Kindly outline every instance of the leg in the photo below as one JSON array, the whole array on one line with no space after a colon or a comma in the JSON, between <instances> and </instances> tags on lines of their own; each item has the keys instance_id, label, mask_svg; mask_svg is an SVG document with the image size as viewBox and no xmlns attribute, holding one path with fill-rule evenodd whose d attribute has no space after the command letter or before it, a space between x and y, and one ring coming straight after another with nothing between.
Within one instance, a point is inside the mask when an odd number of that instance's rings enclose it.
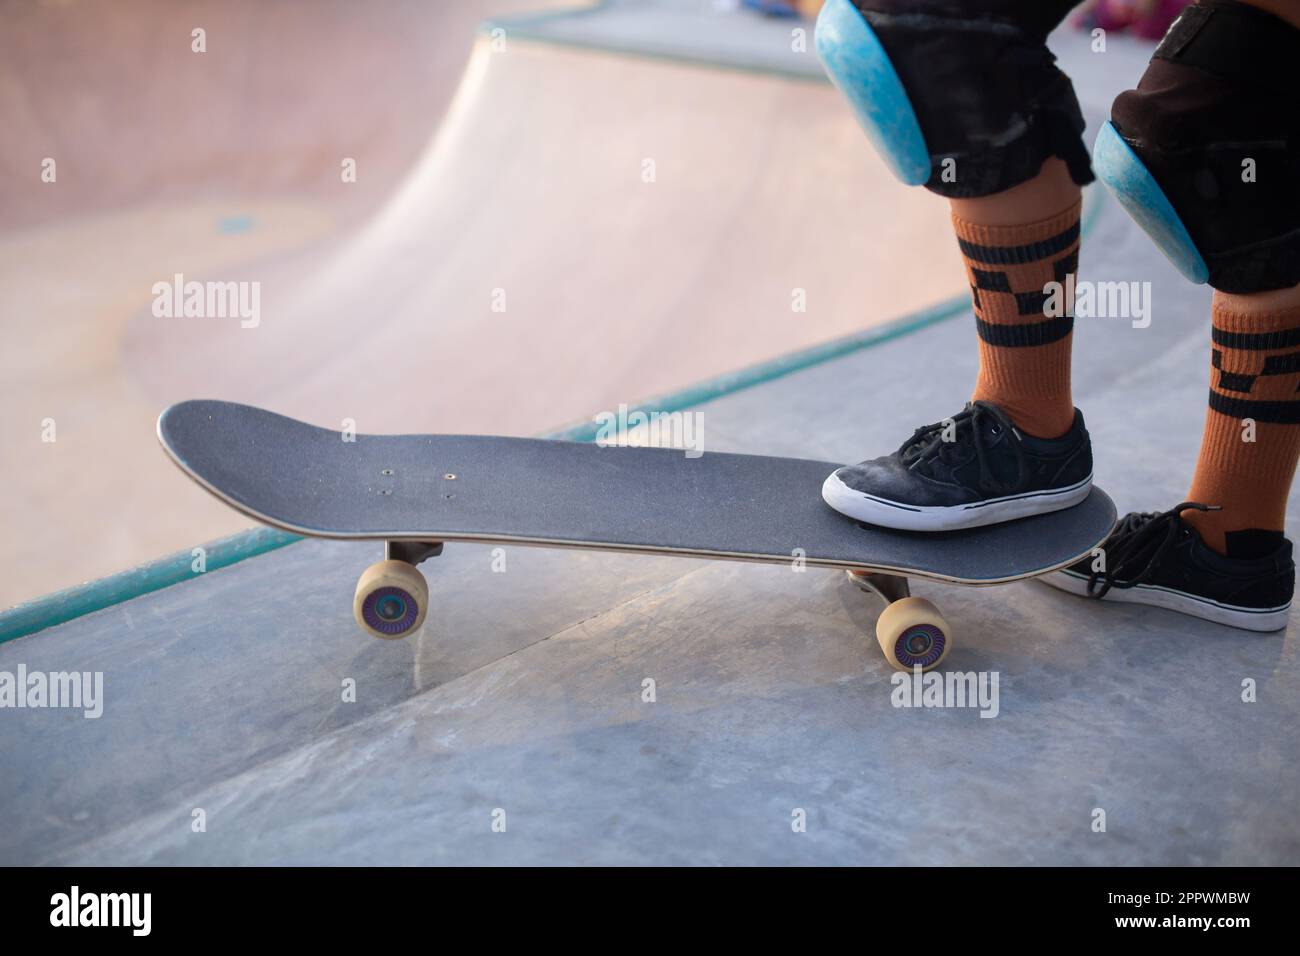
<instances>
[{"instance_id":1,"label":"leg","mask_svg":"<svg viewBox=\"0 0 1300 956\"><path fill-rule=\"evenodd\" d=\"M972 289L980 347L980 372L971 404L946 422L920 429L894 454L839 471L828 479L822 493L831 506L862 521L909 530L946 530L988 524L1074 505L1089 494L1091 452L1086 430L1070 396L1071 305L1067 290L1077 265L1080 186L1093 178L1082 141L1083 120L1069 80L1055 66L1045 38L1074 4L1065 0L852 0L829 0L818 23L817 47L830 75L849 100L866 131L902 180L949 198Z\"/></svg>"},{"instance_id":2,"label":"leg","mask_svg":"<svg viewBox=\"0 0 1300 956\"><path fill-rule=\"evenodd\" d=\"M1081 563L1049 583L1098 597L1154 604L1254 631L1285 628L1294 587L1292 547L1283 535L1286 502L1300 451L1300 155L1294 99L1295 64L1300 57L1300 3L1273 1L1202 0L1188 8L1163 39L1138 87L1116 99L1111 122L1098 139L1096 162L1101 177L1186 276L1213 285L1211 384L1200 455L1187 501L1161 514L1127 514L1103 549L1101 564Z\"/></svg>"},{"instance_id":3,"label":"leg","mask_svg":"<svg viewBox=\"0 0 1300 956\"><path fill-rule=\"evenodd\" d=\"M1071 305L1063 300L1077 266L1079 244L1080 190L1062 160L1050 157L1032 180L988 197L951 199L953 222L968 270L979 341L980 366L972 401L994 402L1024 432L1042 438L1056 438L1068 432L1076 418L1070 390L1072 327ZM1053 300L1042 294L1049 283L1058 283L1063 307L1051 315L1044 314Z\"/></svg>"},{"instance_id":4,"label":"leg","mask_svg":"<svg viewBox=\"0 0 1300 956\"><path fill-rule=\"evenodd\" d=\"M1300 4L1292 0L1204 0L1189 7L1158 47L1139 86L1116 99L1111 124L1098 140L1098 170L1171 259L1191 278L1214 285L1211 390L1200 456L1188 498L1222 510L1188 512L1185 519L1217 554L1246 557L1273 550L1281 540L1286 500L1300 447L1300 285L1300 154L1294 102L1295 64L1300 52Z\"/></svg>"},{"instance_id":5,"label":"leg","mask_svg":"<svg viewBox=\"0 0 1300 956\"><path fill-rule=\"evenodd\" d=\"M1188 500L1216 506L1219 510L1186 512L1185 519L1213 551L1229 557L1251 559L1275 551L1282 543L1287 500L1300 451L1300 298L1300 285L1288 289L1249 294L1215 292L1213 303L1213 349L1210 396L1201 448Z\"/></svg>"},{"instance_id":6,"label":"leg","mask_svg":"<svg viewBox=\"0 0 1300 956\"><path fill-rule=\"evenodd\" d=\"M1188 513L1187 519L1211 548L1223 555L1253 557L1274 550L1283 538L1286 504L1300 451L1300 404L1294 396L1300 389L1300 374L1277 374L1282 367L1292 367L1298 353L1285 347L1248 348L1253 344L1276 344L1287 338L1300 338L1300 285L1257 292L1216 292L1213 305L1215 336L1243 348L1217 350L1211 390L1212 400L1207 416L1200 455L1188 500L1218 503L1221 511ZM1255 379L1260 395L1252 395L1250 401L1274 401L1266 408L1219 403L1213 396L1223 397L1225 382L1233 365L1247 376L1262 357L1265 375ZM1300 4L1292 0L1246 0L1247 4L1272 14L1300 30ZM1257 431L1254 442L1243 441L1240 422L1224 412L1225 407L1235 407L1237 412L1255 413Z\"/></svg>"}]
</instances>

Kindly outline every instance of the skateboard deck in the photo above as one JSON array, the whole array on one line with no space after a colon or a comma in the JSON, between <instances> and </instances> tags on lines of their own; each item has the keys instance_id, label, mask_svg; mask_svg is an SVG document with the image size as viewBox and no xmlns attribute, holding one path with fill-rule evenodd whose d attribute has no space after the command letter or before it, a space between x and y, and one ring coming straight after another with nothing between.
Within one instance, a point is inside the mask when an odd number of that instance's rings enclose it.
<instances>
[{"instance_id":1,"label":"skateboard deck","mask_svg":"<svg viewBox=\"0 0 1300 956\"><path fill-rule=\"evenodd\" d=\"M836 462L708 452L693 458L681 450L477 435L346 435L251 406L207 400L174 404L160 415L157 432L165 450L190 477L231 506L261 522L297 533L327 538L383 540L388 558L367 571L358 586L353 607L361 627L380 636L405 636L422 622L428 590L414 565L439 552L444 542L464 541L670 554L841 568L857 572L856 581L891 603L924 602L907 594L906 575L966 585L993 585L1047 573L1085 556L1108 534L1115 520L1115 506L1099 488L1074 508L1000 525L945 533L904 532L863 525L833 510L820 499L821 484ZM896 666L935 666L950 644L945 635L939 656L885 653Z\"/></svg>"}]
</instances>

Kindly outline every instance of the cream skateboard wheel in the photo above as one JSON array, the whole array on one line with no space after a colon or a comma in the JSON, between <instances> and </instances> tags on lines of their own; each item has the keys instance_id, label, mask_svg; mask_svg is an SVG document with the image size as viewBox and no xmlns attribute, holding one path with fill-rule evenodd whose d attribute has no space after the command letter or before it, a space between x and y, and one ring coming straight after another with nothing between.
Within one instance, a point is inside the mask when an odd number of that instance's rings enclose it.
<instances>
[{"instance_id":1,"label":"cream skateboard wheel","mask_svg":"<svg viewBox=\"0 0 1300 956\"><path fill-rule=\"evenodd\" d=\"M942 662L951 645L951 632L947 621L932 602L918 597L906 597L889 604L879 617L876 627L877 639L886 658L893 667L902 670L911 670L918 665L924 670L929 670Z\"/></svg>"},{"instance_id":2,"label":"cream skateboard wheel","mask_svg":"<svg viewBox=\"0 0 1300 956\"><path fill-rule=\"evenodd\" d=\"M402 638L417 630L424 621L428 600L428 587L423 575L411 564L398 560L383 560L370 566L359 578L354 598L354 616L358 624L369 633L379 638L390 639Z\"/></svg>"}]
</instances>

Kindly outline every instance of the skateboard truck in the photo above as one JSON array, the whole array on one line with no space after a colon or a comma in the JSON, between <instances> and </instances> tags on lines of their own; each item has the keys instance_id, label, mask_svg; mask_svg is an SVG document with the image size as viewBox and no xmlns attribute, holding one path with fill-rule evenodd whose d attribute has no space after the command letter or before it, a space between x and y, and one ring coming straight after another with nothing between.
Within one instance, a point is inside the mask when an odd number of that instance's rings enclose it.
<instances>
[{"instance_id":1,"label":"skateboard truck","mask_svg":"<svg viewBox=\"0 0 1300 956\"><path fill-rule=\"evenodd\" d=\"M416 566L427 559L442 554L443 541L385 540L385 558L369 567L359 578L354 598L354 618L363 629L375 636L387 639L400 639L417 630L424 621L428 604L428 588L426 580Z\"/></svg>"},{"instance_id":2,"label":"skateboard truck","mask_svg":"<svg viewBox=\"0 0 1300 956\"><path fill-rule=\"evenodd\" d=\"M850 580L862 590L879 596L887 605L910 596L910 587L906 578L881 573L846 570Z\"/></svg>"},{"instance_id":3,"label":"skateboard truck","mask_svg":"<svg viewBox=\"0 0 1300 956\"><path fill-rule=\"evenodd\" d=\"M386 540L385 545L385 559L403 561L413 566L418 565L428 558L438 556L442 553L444 544L440 541L424 541Z\"/></svg>"}]
</instances>

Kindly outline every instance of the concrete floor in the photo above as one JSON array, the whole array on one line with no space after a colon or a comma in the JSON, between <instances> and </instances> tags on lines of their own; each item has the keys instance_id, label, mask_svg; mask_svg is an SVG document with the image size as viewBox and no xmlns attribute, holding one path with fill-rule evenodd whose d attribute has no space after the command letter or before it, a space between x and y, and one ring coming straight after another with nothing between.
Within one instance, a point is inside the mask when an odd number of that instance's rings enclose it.
<instances>
[{"instance_id":1,"label":"concrete floor","mask_svg":"<svg viewBox=\"0 0 1300 956\"><path fill-rule=\"evenodd\" d=\"M944 608L957 631L946 669L999 675L999 716L983 720L974 709L900 709L870 632L880 607L835 573L721 562L507 548L504 573L494 573L490 548L459 545L425 565L437 603L418 637L393 644L362 638L350 618L354 577L379 554L376 546L302 542L0 647L0 669L103 671L106 709L98 720L51 709L0 712L0 863L1031 864L1300 864L1300 827L1292 809L1300 784L1300 655L1294 635L1248 635L1152 609L1092 604L1032 582L985 590L918 585ZM1185 285L1113 202L1105 198L1082 252L1081 279L1151 281L1155 313L1148 329L1114 318L1076 322L1076 397L1094 435L1098 480L1125 510L1167 508L1182 498L1194 460L1208 383L1208 290ZM916 426L959 409L975 373L975 335L969 315L700 406L709 448L852 461L894 446ZM1075 76L1094 119L1106 85L1127 80L1111 62ZM1244 680L1255 682L1257 702L1242 702ZM192 832L195 811L203 810L207 832ZM655 702L642 699L645 680L654 680Z\"/></svg>"}]
</instances>

